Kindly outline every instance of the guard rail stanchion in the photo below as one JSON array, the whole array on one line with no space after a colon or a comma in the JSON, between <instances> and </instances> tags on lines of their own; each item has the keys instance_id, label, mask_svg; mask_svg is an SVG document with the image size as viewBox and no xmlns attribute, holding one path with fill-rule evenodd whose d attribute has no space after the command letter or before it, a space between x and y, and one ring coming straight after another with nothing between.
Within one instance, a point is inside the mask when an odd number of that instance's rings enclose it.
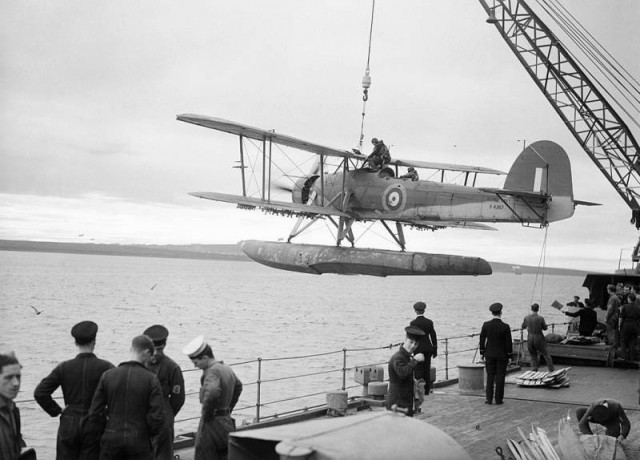
<instances>
[{"instance_id":1,"label":"guard rail stanchion","mask_svg":"<svg viewBox=\"0 0 640 460\"><path fill-rule=\"evenodd\" d=\"M343 381L342 390L346 390L346 381L347 361L347 349L343 347L343 370L342 368L343 374Z\"/></svg>"},{"instance_id":2,"label":"guard rail stanchion","mask_svg":"<svg viewBox=\"0 0 640 460\"><path fill-rule=\"evenodd\" d=\"M445 344L445 380L449 380L449 365L448 356L449 352L448 347L448 338L444 338Z\"/></svg>"},{"instance_id":3,"label":"guard rail stanchion","mask_svg":"<svg viewBox=\"0 0 640 460\"><path fill-rule=\"evenodd\" d=\"M261 372L262 358L258 358L258 371L257 390L257 394L256 415L256 422L260 422L260 416L261 394Z\"/></svg>"}]
</instances>

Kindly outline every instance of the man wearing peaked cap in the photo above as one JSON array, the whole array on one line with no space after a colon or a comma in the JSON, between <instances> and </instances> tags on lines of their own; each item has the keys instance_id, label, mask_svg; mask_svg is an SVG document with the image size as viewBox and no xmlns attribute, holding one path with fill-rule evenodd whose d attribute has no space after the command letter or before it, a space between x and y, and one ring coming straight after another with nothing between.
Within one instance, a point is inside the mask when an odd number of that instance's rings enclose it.
<instances>
[{"instance_id":1,"label":"man wearing peaked cap","mask_svg":"<svg viewBox=\"0 0 640 460\"><path fill-rule=\"evenodd\" d=\"M417 364L414 373L414 377L421 385L424 384L424 395L429 395L431 386L431 359L437 357L437 335L432 320L424 316L426 304L420 301L414 304L413 308L417 316L410 324L421 329L425 334L418 339L418 346L415 352L423 354L425 358L424 362ZM416 412L420 412L423 399L422 391L420 391L420 398L416 402Z\"/></svg>"},{"instance_id":2,"label":"man wearing peaked cap","mask_svg":"<svg viewBox=\"0 0 640 460\"><path fill-rule=\"evenodd\" d=\"M413 326L409 326L405 328L406 339L399 349L391 358L388 365L389 381L389 392L387 400L386 408L390 410L395 406L399 408L407 411L407 415L413 416L414 410L414 379L413 375L416 365L424 361L425 357L420 353L412 355L418 345L418 340L425 335L424 331L417 327Z\"/></svg>"},{"instance_id":3,"label":"man wearing peaked cap","mask_svg":"<svg viewBox=\"0 0 640 460\"><path fill-rule=\"evenodd\" d=\"M113 368L113 364L108 361L100 359L94 354L98 325L92 321L82 321L72 326L71 333L79 352L75 358L58 364L49 375L38 384L34 392L34 397L38 404L52 417L60 416L60 427L58 432L56 448L56 458L61 459L96 458L99 454L99 439L92 440L80 431L80 422L88 413L92 397L102 375L106 371ZM58 387L62 387L65 406L64 410L51 396Z\"/></svg>"},{"instance_id":4,"label":"man wearing peaked cap","mask_svg":"<svg viewBox=\"0 0 640 460\"><path fill-rule=\"evenodd\" d=\"M163 397L165 415L164 424L159 433L152 438L152 443L155 460L173 460L174 423L175 418L185 401L184 379L181 369L177 363L163 353L169 332L163 325L152 325L143 332L153 341L154 353L149 362L149 368L157 377L161 385Z\"/></svg>"},{"instance_id":5,"label":"man wearing peaked cap","mask_svg":"<svg viewBox=\"0 0 640 460\"><path fill-rule=\"evenodd\" d=\"M91 321L82 321L73 326L71 330L71 334L75 340L77 345L84 345L89 343L95 339L98 331L98 326L95 322Z\"/></svg>"},{"instance_id":6,"label":"man wearing peaked cap","mask_svg":"<svg viewBox=\"0 0 640 460\"><path fill-rule=\"evenodd\" d=\"M485 362L485 368L487 376L486 397L485 404L492 404L495 391L495 404L503 404L504 390L507 366L512 352L512 339L510 327L500 319L503 307L501 303L494 303L488 308L493 315L493 319L484 323L481 330L479 347L480 353Z\"/></svg>"},{"instance_id":7,"label":"man wearing peaked cap","mask_svg":"<svg viewBox=\"0 0 640 460\"><path fill-rule=\"evenodd\" d=\"M231 413L239 398L243 388L242 383L235 374L231 367L220 361L216 361L211 348L206 342L203 336L198 336L183 348L183 353L187 355L195 366L204 372L201 379L200 400L202 407L202 413L196 436L194 460L205 460L226 459L228 452L228 441L229 433L235 431L235 420L231 417Z\"/></svg>"}]
</instances>

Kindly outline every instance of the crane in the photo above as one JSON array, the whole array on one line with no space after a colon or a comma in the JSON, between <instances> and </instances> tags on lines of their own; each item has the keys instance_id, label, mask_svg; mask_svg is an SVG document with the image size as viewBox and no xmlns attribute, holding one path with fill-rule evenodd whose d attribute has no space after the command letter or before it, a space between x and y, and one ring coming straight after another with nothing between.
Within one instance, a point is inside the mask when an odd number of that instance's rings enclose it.
<instances>
[{"instance_id":1,"label":"crane","mask_svg":"<svg viewBox=\"0 0 640 460\"><path fill-rule=\"evenodd\" d=\"M484 0L479 0L488 15L487 23L492 23L584 150L631 210L631 222L640 230L640 148L628 126L561 42L523 0L494 0L491 6ZM640 270L640 239L633 250L632 260L636 266L636 272Z\"/></svg>"}]
</instances>

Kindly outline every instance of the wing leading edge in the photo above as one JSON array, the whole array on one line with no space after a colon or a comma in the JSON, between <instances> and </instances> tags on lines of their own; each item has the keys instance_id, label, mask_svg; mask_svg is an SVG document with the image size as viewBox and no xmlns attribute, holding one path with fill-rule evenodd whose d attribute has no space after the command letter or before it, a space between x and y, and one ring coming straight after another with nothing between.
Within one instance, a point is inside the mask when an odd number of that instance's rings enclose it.
<instances>
[{"instance_id":1,"label":"wing leading edge","mask_svg":"<svg viewBox=\"0 0 640 460\"><path fill-rule=\"evenodd\" d=\"M176 118L181 121L232 134L249 138L260 141L267 140L277 144L302 150L321 155L332 157L347 158L364 162L366 156L352 151L337 149L310 142L275 132L223 119L194 114L180 114ZM459 165L443 163L393 159L389 164L406 167L412 166L418 168L487 174L504 175L505 173L498 170L476 166Z\"/></svg>"},{"instance_id":2,"label":"wing leading edge","mask_svg":"<svg viewBox=\"0 0 640 460\"><path fill-rule=\"evenodd\" d=\"M250 207L257 207L267 211L271 210L276 211L288 212L293 214L306 216L317 215L351 217L351 215L340 211L334 208L325 207L295 203L290 203L279 201L267 201L257 198L248 197L237 195L212 192L190 192L189 194L196 197L211 200L231 203L235 203L241 206Z\"/></svg>"},{"instance_id":3,"label":"wing leading edge","mask_svg":"<svg viewBox=\"0 0 640 460\"><path fill-rule=\"evenodd\" d=\"M222 119L193 114L182 114L177 116L178 120L221 131L261 141L264 140L269 140L274 143L314 153L320 155L361 160L365 157L346 150L335 149L274 132Z\"/></svg>"}]
</instances>

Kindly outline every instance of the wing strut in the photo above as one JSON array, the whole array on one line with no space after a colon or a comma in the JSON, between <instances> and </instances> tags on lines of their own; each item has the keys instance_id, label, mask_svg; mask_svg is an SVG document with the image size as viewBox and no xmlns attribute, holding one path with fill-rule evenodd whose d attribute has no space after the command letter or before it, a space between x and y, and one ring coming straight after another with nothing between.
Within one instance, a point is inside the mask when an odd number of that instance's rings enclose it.
<instances>
[{"instance_id":1,"label":"wing strut","mask_svg":"<svg viewBox=\"0 0 640 460\"><path fill-rule=\"evenodd\" d=\"M405 251L406 242L404 237L403 228L402 224L396 220L396 233L394 233L388 225L385 220L381 220L381 222L389 233L400 247L402 251Z\"/></svg>"}]
</instances>

